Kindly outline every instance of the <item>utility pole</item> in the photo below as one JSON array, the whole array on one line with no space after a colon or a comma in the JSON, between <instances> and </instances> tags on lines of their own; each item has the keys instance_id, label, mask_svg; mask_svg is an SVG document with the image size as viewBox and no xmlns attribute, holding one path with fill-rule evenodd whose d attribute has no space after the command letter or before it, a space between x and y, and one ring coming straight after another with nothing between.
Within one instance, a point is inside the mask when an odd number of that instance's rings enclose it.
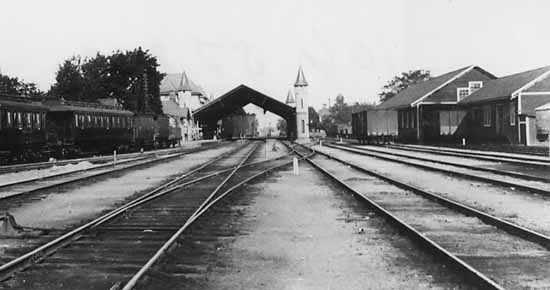
<instances>
[{"instance_id":1,"label":"utility pole","mask_svg":"<svg viewBox=\"0 0 550 290\"><path fill-rule=\"evenodd\" d=\"M143 89L144 111L146 114L149 110L148 105L148 84L147 75L145 71L143 74Z\"/></svg>"}]
</instances>

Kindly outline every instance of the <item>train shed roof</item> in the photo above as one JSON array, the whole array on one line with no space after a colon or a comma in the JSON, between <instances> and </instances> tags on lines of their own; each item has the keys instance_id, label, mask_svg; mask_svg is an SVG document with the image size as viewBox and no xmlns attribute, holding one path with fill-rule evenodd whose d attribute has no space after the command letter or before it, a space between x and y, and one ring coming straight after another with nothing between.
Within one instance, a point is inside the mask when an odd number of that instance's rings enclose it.
<instances>
[{"instance_id":1,"label":"train shed roof","mask_svg":"<svg viewBox=\"0 0 550 290\"><path fill-rule=\"evenodd\" d=\"M237 87L199 108L193 112L194 118L202 123L209 121L218 120L251 103L286 119L290 118L295 115L295 108L268 96L245 85L242 84Z\"/></svg>"}]
</instances>

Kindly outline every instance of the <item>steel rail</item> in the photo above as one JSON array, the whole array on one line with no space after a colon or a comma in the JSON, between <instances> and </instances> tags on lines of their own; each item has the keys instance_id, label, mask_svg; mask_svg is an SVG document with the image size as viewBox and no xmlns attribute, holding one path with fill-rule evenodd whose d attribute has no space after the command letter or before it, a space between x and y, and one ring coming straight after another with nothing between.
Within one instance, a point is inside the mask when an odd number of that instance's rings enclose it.
<instances>
[{"instance_id":1,"label":"steel rail","mask_svg":"<svg viewBox=\"0 0 550 290\"><path fill-rule=\"evenodd\" d=\"M242 146L217 157L186 173L177 177L171 181L158 187L151 191L99 217L25 254L1 266L0 267L0 281L8 279L14 273L22 270L28 267L54 253L58 249L63 247L80 238L85 231L92 230L102 225L130 209L134 208L179 189L211 178L230 171L236 167L232 167L214 172L210 174L173 186L171 186L194 174L225 157L234 153L243 148ZM249 163L241 166L246 167L268 162L284 158L293 152L275 158Z\"/></svg>"},{"instance_id":2,"label":"steel rail","mask_svg":"<svg viewBox=\"0 0 550 290\"><path fill-rule=\"evenodd\" d=\"M444 155L463 157L473 159L492 161L510 163L514 164L527 165L547 167L550 163L550 159L547 161L539 157L543 156L533 155L533 157L525 156L502 156L507 152L501 152L504 154L492 154L489 152L485 153L479 152L451 152L452 148L446 149L442 148L438 149L434 149L415 147L407 144L393 143L392 144L382 145L372 145L375 146L386 147L390 148L422 152L434 153ZM346 142L351 143L355 143L358 141L354 139L342 139ZM333 138L325 138L330 142L337 142L340 140Z\"/></svg>"},{"instance_id":3,"label":"steel rail","mask_svg":"<svg viewBox=\"0 0 550 290\"><path fill-rule=\"evenodd\" d=\"M27 163L18 164L10 165L4 165L0 166L0 174L11 173L23 171L27 170L47 168L51 167L55 165L64 165L86 161L94 163L95 162L111 161L113 157L109 155L105 155L103 156L87 157L81 158L56 160L55 162L48 161ZM121 160L138 157L145 157L153 155L178 153L178 151L186 150L183 148L166 148L163 149L148 151L143 152L145 153L135 152L119 154L117 157Z\"/></svg>"},{"instance_id":4,"label":"steel rail","mask_svg":"<svg viewBox=\"0 0 550 290\"><path fill-rule=\"evenodd\" d=\"M521 173L501 170L490 168L486 168L469 165L446 161L417 156L413 156L402 153L394 152L389 152L381 150L370 148L365 148L358 146L349 144L343 145L340 144L336 145L330 144L329 147L334 147L334 146L351 148L367 152L370 151L390 155L423 161L436 163L458 167L466 168L466 169L482 171L498 174L510 176L511 177L520 178L537 181L550 182L550 178L549 178Z\"/></svg>"},{"instance_id":5,"label":"steel rail","mask_svg":"<svg viewBox=\"0 0 550 290\"><path fill-rule=\"evenodd\" d=\"M464 261L445 249L399 218L362 193L357 191L351 186L330 172L314 161L309 158L305 158L307 161L324 174L336 182L355 195L360 197L366 202L375 210L401 229L405 232L413 239L421 244L438 256L444 259L447 263L460 271L467 278L484 289L504 290L504 288L488 277ZM317 152L324 155L323 152Z\"/></svg>"},{"instance_id":6,"label":"steel rail","mask_svg":"<svg viewBox=\"0 0 550 290\"><path fill-rule=\"evenodd\" d=\"M38 181L42 181L76 173L88 171L105 168L109 167L113 167L115 165L112 163L105 163L107 164L102 164L94 167L86 168L55 174L50 175L42 177L29 178L24 180L16 181L9 183L0 184L0 189L24 184ZM133 159L125 159L117 162L117 164L122 164L134 161L138 161L153 157L156 157L151 155L147 156L140 157ZM178 154L183 154L182 152Z\"/></svg>"},{"instance_id":7,"label":"steel rail","mask_svg":"<svg viewBox=\"0 0 550 290\"><path fill-rule=\"evenodd\" d=\"M201 147L187 151L178 153L164 155L156 158L145 160L150 157L144 157L138 160L129 160L124 163L136 161L138 163L119 168L115 168L94 174L57 183L45 185L37 188L0 197L0 201L7 200L26 194L31 194L53 188L98 177L139 167L173 159L210 149ZM35 180L30 180L16 183L4 186L0 185L0 188L11 187L31 182L46 180L52 178L59 177L63 175L67 175L84 171L90 171L102 168L97 167L76 171L68 172L53 176L49 176ZM105 165L105 167L114 166L110 163L109 165Z\"/></svg>"},{"instance_id":8,"label":"steel rail","mask_svg":"<svg viewBox=\"0 0 550 290\"><path fill-rule=\"evenodd\" d=\"M351 152L357 154L369 156L388 161L399 163L432 171L436 171L446 173L446 174L458 176L480 181L494 184L507 187L514 187L522 190L531 192L547 196L550 196L550 191L543 189L508 181L494 179L489 177L485 177L473 174L462 172L451 171L451 170L435 167L429 165L410 162L405 160L398 159L386 156L382 156L378 153L366 152L356 149L341 147L333 145L325 144L325 146L345 151Z\"/></svg>"},{"instance_id":9,"label":"steel rail","mask_svg":"<svg viewBox=\"0 0 550 290\"><path fill-rule=\"evenodd\" d=\"M284 166L291 164L293 161L288 161L262 171L238 183L225 191L203 207L199 207L191 217L187 220L183 226L178 229L171 237L147 262L124 286L123 288L113 286L113 289L129 290L134 288L137 284L155 264L167 254L171 248L177 241L177 240L190 225L215 204L233 191L247 183L259 177ZM292 148L292 152L296 152ZM282 143L285 144L288 148L288 144Z\"/></svg>"},{"instance_id":10,"label":"steel rail","mask_svg":"<svg viewBox=\"0 0 550 290\"><path fill-rule=\"evenodd\" d=\"M317 151L317 153L346 165L357 170L387 182L403 189L410 191L423 197L434 201L448 208L469 216L473 216L478 218L484 222L526 240L539 244L545 248L550 249L550 236L543 234L495 216L474 208L465 204L437 194L406 183L369 169L324 152Z\"/></svg>"},{"instance_id":11,"label":"steel rail","mask_svg":"<svg viewBox=\"0 0 550 290\"><path fill-rule=\"evenodd\" d=\"M480 160L493 161L516 164L522 165L526 165L543 167L547 167L550 165L549 161L540 160L535 158L523 157L518 156L514 157L512 156L508 157L497 155L472 152L452 152L440 149L417 148L400 144L391 144L386 147L392 148L412 151L432 153L443 155L468 158Z\"/></svg>"},{"instance_id":12,"label":"steel rail","mask_svg":"<svg viewBox=\"0 0 550 290\"><path fill-rule=\"evenodd\" d=\"M58 249L67 245L71 242L81 237L81 234L88 230L94 229L124 212L132 208L182 187L184 186L168 188L168 187L201 170L220 159L233 153L242 148L242 146L234 150L227 152L184 174L167 183L162 185L131 201L87 223L76 228L49 242L30 251L23 255L0 266L0 281L5 280L16 272L24 269L52 254ZM223 170L211 174L185 183L186 186L218 175L224 172ZM231 170L231 168L224 170L227 171Z\"/></svg>"}]
</instances>

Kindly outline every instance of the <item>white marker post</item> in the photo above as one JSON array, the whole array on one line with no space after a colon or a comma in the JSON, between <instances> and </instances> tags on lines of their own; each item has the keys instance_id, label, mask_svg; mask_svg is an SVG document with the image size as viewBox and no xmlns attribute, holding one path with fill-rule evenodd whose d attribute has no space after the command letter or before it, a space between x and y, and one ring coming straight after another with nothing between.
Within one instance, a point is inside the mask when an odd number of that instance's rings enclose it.
<instances>
[{"instance_id":1,"label":"white marker post","mask_svg":"<svg viewBox=\"0 0 550 290\"><path fill-rule=\"evenodd\" d=\"M117 161L117 152L115 149L113 152L113 165L116 165Z\"/></svg>"},{"instance_id":2,"label":"white marker post","mask_svg":"<svg viewBox=\"0 0 550 290\"><path fill-rule=\"evenodd\" d=\"M295 156L293 159L293 171L294 175L299 175L298 159Z\"/></svg>"},{"instance_id":3,"label":"white marker post","mask_svg":"<svg viewBox=\"0 0 550 290\"><path fill-rule=\"evenodd\" d=\"M462 146L465 147L466 145L466 138L462 138Z\"/></svg>"}]
</instances>

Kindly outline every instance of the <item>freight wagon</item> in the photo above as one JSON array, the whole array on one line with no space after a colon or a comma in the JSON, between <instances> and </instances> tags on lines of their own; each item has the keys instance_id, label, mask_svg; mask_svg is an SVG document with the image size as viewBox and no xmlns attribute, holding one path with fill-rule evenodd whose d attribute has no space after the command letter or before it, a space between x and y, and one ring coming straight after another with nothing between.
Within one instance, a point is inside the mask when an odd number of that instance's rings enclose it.
<instances>
[{"instance_id":1,"label":"freight wagon","mask_svg":"<svg viewBox=\"0 0 550 290\"><path fill-rule=\"evenodd\" d=\"M386 143L395 141L398 136L398 113L394 110L380 110L371 109L357 112L352 114L352 131L355 139L357 139L361 144L370 143Z\"/></svg>"}]
</instances>

